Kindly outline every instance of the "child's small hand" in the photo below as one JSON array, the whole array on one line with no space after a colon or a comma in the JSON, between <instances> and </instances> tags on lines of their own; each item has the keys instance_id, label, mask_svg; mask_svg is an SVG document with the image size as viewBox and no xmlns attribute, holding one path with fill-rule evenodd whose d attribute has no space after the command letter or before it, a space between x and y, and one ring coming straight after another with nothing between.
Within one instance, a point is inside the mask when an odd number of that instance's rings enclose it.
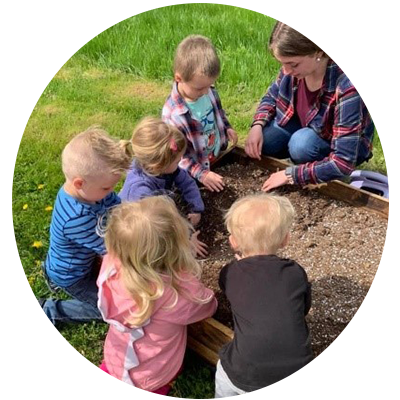
<instances>
[{"instance_id":1,"label":"child's small hand","mask_svg":"<svg viewBox=\"0 0 400 400\"><path fill-rule=\"evenodd\" d=\"M209 190L213 192L215 191L219 192L223 190L224 189L224 185L223 178L222 176L211 171L207 173L205 177L202 181L203 185Z\"/></svg>"},{"instance_id":2,"label":"child's small hand","mask_svg":"<svg viewBox=\"0 0 400 400\"><path fill-rule=\"evenodd\" d=\"M199 240L198 241L198 236L200 232L201 231L197 231L192 234L192 235L190 239L192 247L192 249L195 255L205 258L208 254L207 248L208 246L204 243Z\"/></svg>"},{"instance_id":3,"label":"child's small hand","mask_svg":"<svg viewBox=\"0 0 400 400\"><path fill-rule=\"evenodd\" d=\"M194 226L198 225L201 219L201 214L199 213L191 213L189 214L188 215L188 219L191 223Z\"/></svg>"},{"instance_id":4,"label":"child's small hand","mask_svg":"<svg viewBox=\"0 0 400 400\"><path fill-rule=\"evenodd\" d=\"M234 129L230 128L228 129L227 130L227 134L230 141L232 142L233 146L235 146L237 144L238 140L238 135L236 131Z\"/></svg>"}]
</instances>

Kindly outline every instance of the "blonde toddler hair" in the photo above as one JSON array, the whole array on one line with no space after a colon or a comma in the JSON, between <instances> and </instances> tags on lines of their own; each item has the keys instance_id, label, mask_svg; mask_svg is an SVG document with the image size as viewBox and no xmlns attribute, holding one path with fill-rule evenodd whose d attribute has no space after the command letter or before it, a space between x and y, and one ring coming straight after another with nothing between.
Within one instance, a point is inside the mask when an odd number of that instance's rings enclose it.
<instances>
[{"instance_id":1,"label":"blonde toddler hair","mask_svg":"<svg viewBox=\"0 0 400 400\"><path fill-rule=\"evenodd\" d=\"M175 54L174 63L174 74L179 73L185 82L189 82L195 74L211 78L217 78L220 73L220 62L215 48L210 39L200 35L190 35L183 40L178 46Z\"/></svg>"},{"instance_id":2,"label":"blonde toddler hair","mask_svg":"<svg viewBox=\"0 0 400 400\"><path fill-rule=\"evenodd\" d=\"M228 231L234 238L238 246L238 250L244 255L248 256L266 254L276 254L277 250L281 247L291 227L294 217L294 210L290 201L285 197L269 194L257 194L244 197L236 201L225 215L225 221Z\"/></svg>"},{"instance_id":3,"label":"blonde toddler hair","mask_svg":"<svg viewBox=\"0 0 400 400\"><path fill-rule=\"evenodd\" d=\"M115 174L122 173L128 169L132 160L132 155L128 145L128 141L121 140L119 141L113 138L104 130L97 126L92 126L85 131L77 135L67 144L62 153L62 170L67 179L72 180L77 177L86 178L95 178L106 173Z\"/></svg>"},{"instance_id":4,"label":"blonde toddler hair","mask_svg":"<svg viewBox=\"0 0 400 400\"><path fill-rule=\"evenodd\" d=\"M173 201L166 196L147 197L137 202L126 202L114 208L111 213L105 235L105 243L107 251L112 258L117 258L121 264L122 279L127 290L137 305L137 311L126 321L133 326L140 326L151 316L154 302L163 295L164 287L163 275L170 279L170 284L176 295L174 303L170 305L171 309L175 305L178 299L177 295L181 293L180 284L184 279L185 272L199 278L201 273L201 268L191 251L191 247L189 238L190 226L187 220L180 215ZM211 299L193 299L201 303L206 303Z\"/></svg>"},{"instance_id":5,"label":"blonde toddler hair","mask_svg":"<svg viewBox=\"0 0 400 400\"><path fill-rule=\"evenodd\" d=\"M186 140L183 134L176 127L167 124L160 119L151 117L148 117L139 122L133 133L131 141L131 148L134 157L139 166L149 174L156 176L162 174L169 165L176 159L178 155L186 149Z\"/></svg>"}]
</instances>

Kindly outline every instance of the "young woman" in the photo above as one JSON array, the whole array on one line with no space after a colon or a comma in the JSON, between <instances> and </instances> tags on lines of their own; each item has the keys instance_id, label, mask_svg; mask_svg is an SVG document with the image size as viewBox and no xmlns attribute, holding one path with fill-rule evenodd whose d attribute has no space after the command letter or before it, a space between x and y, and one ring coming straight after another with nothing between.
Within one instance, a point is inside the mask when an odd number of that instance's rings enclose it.
<instances>
[{"instance_id":1,"label":"young woman","mask_svg":"<svg viewBox=\"0 0 400 400\"><path fill-rule=\"evenodd\" d=\"M286 184L315 184L345 177L351 173L356 166L372 157L372 143L374 132L373 122L364 103L353 85L336 63L316 45L298 32L278 21L271 34L269 47L275 57L282 65L279 75L262 99L253 118L253 122L246 141L245 150L250 157L257 158L262 154L280 158L290 157L295 165L271 175L263 185L262 190L267 191Z\"/></svg>"}]
</instances>

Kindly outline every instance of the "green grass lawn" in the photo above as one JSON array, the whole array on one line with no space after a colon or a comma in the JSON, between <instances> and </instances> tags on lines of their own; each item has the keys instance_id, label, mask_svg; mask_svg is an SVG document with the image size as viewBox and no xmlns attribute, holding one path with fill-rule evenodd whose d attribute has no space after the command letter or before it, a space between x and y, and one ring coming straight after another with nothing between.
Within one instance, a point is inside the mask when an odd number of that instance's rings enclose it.
<instances>
[{"instance_id":1,"label":"green grass lawn","mask_svg":"<svg viewBox=\"0 0 400 400\"><path fill-rule=\"evenodd\" d=\"M32 289L38 298L50 296L40 270L40 264L45 258L49 240L49 229L51 210L56 194L64 179L61 171L60 156L62 149L72 136L94 124L99 124L115 137L129 139L133 128L139 119L148 115L159 116L165 100L170 91L172 80L172 63L175 47L187 35L195 33L210 37L216 46L223 66L221 75L217 83L224 107L232 124L236 129L243 144L253 114L261 97L278 72L279 64L266 52L266 46L274 21L267 16L235 7L209 4L188 4L157 9L129 18L103 32L78 51L60 70L45 89L34 109L25 130L19 150L15 167L13 190L13 215L16 241L24 269ZM177 397L198 398L213 398L213 371L190 353L186 359L187 367L174 388L173 395ZM59 331L78 351L92 362L98 364L102 357L102 345L107 329L106 324L92 323L91 324L62 326ZM377 134L375 140L375 157L367 164L368 168L386 173L384 158Z\"/></svg>"}]
</instances>

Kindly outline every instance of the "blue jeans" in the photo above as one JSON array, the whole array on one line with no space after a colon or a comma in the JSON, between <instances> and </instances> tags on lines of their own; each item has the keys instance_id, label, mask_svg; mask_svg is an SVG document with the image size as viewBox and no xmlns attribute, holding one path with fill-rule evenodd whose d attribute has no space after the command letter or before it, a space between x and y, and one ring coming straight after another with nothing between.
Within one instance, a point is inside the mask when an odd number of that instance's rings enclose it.
<instances>
[{"instance_id":1,"label":"blue jeans","mask_svg":"<svg viewBox=\"0 0 400 400\"><path fill-rule=\"evenodd\" d=\"M302 164L308 162L321 160L327 156L331 151L330 142L323 139L311 128L302 128L298 118L293 118L283 127L278 126L275 120L268 124L263 131L263 141L262 154L278 158L286 158L290 157L295 164Z\"/></svg>"},{"instance_id":2,"label":"blue jeans","mask_svg":"<svg viewBox=\"0 0 400 400\"><path fill-rule=\"evenodd\" d=\"M89 275L69 287L62 287L63 290L74 299L68 300L47 299L43 305L43 310L54 325L60 322L87 322L93 320L103 320L100 312L97 306L98 294L98 288L96 282L97 277L96 274L89 274ZM51 280L48 285L56 286Z\"/></svg>"}]
</instances>

